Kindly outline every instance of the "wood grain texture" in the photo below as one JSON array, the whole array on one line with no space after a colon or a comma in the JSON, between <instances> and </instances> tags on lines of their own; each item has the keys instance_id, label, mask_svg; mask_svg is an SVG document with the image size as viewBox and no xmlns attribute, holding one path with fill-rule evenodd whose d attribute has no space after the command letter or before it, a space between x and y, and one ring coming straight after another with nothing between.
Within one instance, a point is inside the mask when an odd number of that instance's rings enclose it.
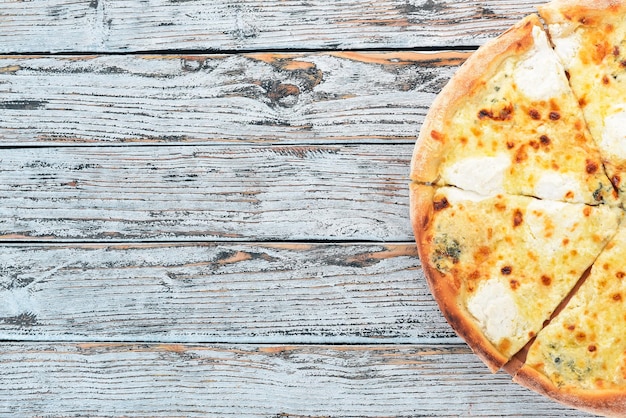
<instances>
[{"instance_id":1,"label":"wood grain texture","mask_svg":"<svg viewBox=\"0 0 626 418\"><path fill-rule=\"evenodd\" d=\"M0 57L0 145L8 145L81 143L90 144L139 142L152 143L228 142L267 143L389 142L398 141L414 142L421 122L435 96L468 54L459 52L429 54L399 51L371 53L338 52L301 54L264 53L235 55L24 57Z\"/></svg>"},{"instance_id":2,"label":"wood grain texture","mask_svg":"<svg viewBox=\"0 0 626 418\"><path fill-rule=\"evenodd\" d=\"M430 294L413 244L275 244L88 245L0 246L0 339L11 340L226 342L334 343L395 342L427 343L460 342L443 318Z\"/></svg>"},{"instance_id":3,"label":"wood grain texture","mask_svg":"<svg viewBox=\"0 0 626 418\"><path fill-rule=\"evenodd\" d=\"M248 1L226 0L122 0L43 0L32 2L9 0L3 2L0 12L0 52L66 52L75 51L118 52L174 49L227 50L406 48L430 46L477 45L505 30L524 15L534 12L537 2L502 0L456 2L451 0L347 0L338 2L293 0Z\"/></svg>"},{"instance_id":4,"label":"wood grain texture","mask_svg":"<svg viewBox=\"0 0 626 418\"><path fill-rule=\"evenodd\" d=\"M5 149L0 156L0 240L91 240L95 241L128 240L362 240L411 242L413 237L408 218L408 167L413 145L356 145L352 146L261 146L247 147L209 146L187 147L82 147Z\"/></svg>"},{"instance_id":5,"label":"wood grain texture","mask_svg":"<svg viewBox=\"0 0 626 418\"><path fill-rule=\"evenodd\" d=\"M413 416L502 416L554 417L586 415L556 404L510 382L510 376L502 374L491 375L467 348L456 346L312 346L137 344L5 343L0 346L0 366L3 372L3 389L0 393L0 413L24 416L209 416L264 417L314 416L406 417Z\"/></svg>"}]
</instances>

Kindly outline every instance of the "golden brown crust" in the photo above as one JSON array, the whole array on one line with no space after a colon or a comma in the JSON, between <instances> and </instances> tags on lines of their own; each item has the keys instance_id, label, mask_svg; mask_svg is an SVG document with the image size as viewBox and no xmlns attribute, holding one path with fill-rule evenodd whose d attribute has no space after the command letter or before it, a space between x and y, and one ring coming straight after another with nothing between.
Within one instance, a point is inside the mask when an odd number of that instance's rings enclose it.
<instances>
[{"instance_id":1,"label":"golden brown crust","mask_svg":"<svg viewBox=\"0 0 626 418\"><path fill-rule=\"evenodd\" d=\"M584 23L581 19L596 16L604 17L607 13L622 14L626 8L626 0L552 0L554 1L537 7L542 17L549 22L562 22L569 21L573 22Z\"/></svg>"},{"instance_id":2,"label":"golden brown crust","mask_svg":"<svg viewBox=\"0 0 626 418\"><path fill-rule=\"evenodd\" d=\"M546 376L526 364L518 371L513 380L519 384L568 406L580 409L592 413L613 417L626 417L626 395L624 391L616 390L588 390L569 388L565 389L556 387Z\"/></svg>"},{"instance_id":3,"label":"golden brown crust","mask_svg":"<svg viewBox=\"0 0 626 418\"><path fill-rule=\"evenodd\" d=\"M445 277L431 263L428 255L431 251L431 241L429 237L433 214L433 200L435 187L413 183L410 187L410 210L412 226L414 231L418 252L424 273L432 293L446 319L459 336L464 339L477 356L494 372L498 371L508 360L505 356L500 353L487 339L479 328L475 325L475 321L459 305L457 291Z\"/></svg>"},{"instance_id":4,"label":"golden brown crust","mask_svg":"<svg viewBox=\"0 0 626 418\"><path fill-rule=\"evenodd\" d=\"M451 117L460 101L469 95L473 94L481 81L489 77L506 58L516 55L521 55L532 47L533 43L532 30L534 26L541 26L538 16L533 14L527 17L498 37L477 50L458 70L434 101L424 121L414 149L411 165L411 179L416 182L433 183L437 180L440 165L445 152L445 124Z\"/></svg>"}]
</instances>

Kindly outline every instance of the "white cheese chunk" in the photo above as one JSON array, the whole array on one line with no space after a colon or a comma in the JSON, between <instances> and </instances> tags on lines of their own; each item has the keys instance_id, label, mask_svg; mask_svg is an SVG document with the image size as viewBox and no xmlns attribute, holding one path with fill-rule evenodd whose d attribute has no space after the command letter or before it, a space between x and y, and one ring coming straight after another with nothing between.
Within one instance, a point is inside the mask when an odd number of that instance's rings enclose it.
<instances>
[{"instance_id":1,"label":"white cheese chunk","mask_svg":"<svg viewBox=\"0 0 626 418\"><path fill-rule=\"evenodd\" d=\"M455 205L464 202L479 202L488 198L488 196L483 195L473 192L452 187L447 187L440 190L445 196L447 200L451 205Z\"/></svg>"},{"instance_id":2,"label":"white cheese chunk","mask_svg":"<svg viewBox=\"0 0 626 418\"><path fill-rule=\"evenodd\" d=\"M571 192L572 196L568 196L568 201L584 203L582 197L583 193L578 180L571 176L554 172L546 172L540 177L535 186L534 194L541 199L562 200Z\"/></svg>"},{"instance_id":3,"label":"white cheese chunk","mask_svg":"<svg viewBox=\"0 0 626 418\"><path fill-rule=\"evenodd\" d=\"M468 300L467 309L476 320L485 334L493 343L497 343L503 339L517 334L522 325L515 302L507 286L496 279L489 279L479 285L474 294Z\"/></svg>"},{"instance_id":4,"label":"white cheese chunk","mask_svg":"<svg viewBox=\"0 0 626 418\"><path fill-rule=\"evenodd\" d=\"M552 24L548 26L552 41L555 47L555 52L560 59L565 69L569 69L577 55L581 47L581 37L579 33L575 31L575 26L568 24Z\"/></svg>"},{"instance_id":5,"label":"white cheese chunk","mask_svg":"<svg viewBox=\"0 0 626 418\"><path fill-rule=\"evenodd\" d=\"M520 91L532 100L540 101L556 97L569 91L568 84L563 68L549 44L545 32L537 27L533 27L534 46L517 65L513 75L515 83Z\"/></svg>"},{"instance_id":6,"label":"white cheese chunk","mask_svg":"<svg viewBox=\"0 0 626 418\"><path fill-rule=\"evenodd\" d=\"M488 196L492 196L504 192L504 176L511 163L509 155L504 154L491 157L471 157L458 161L451 165L444 168L442 174L443 180L447 183L465 190L471 191Z\"/></svg>"},{"instance_id":7,"label":"white cheese chunk","mask_svg":"<svg viewBox=\"0 0 626 418\"><path fill-rule=\"evenodd\" d=\"M626 106L626 105L622 105L622 110L617 112L606 117L604 123L604 127L601 138L600 147L606 152L621 158L626 158L626 110L623 110Z\"/></svg>"}]
</instances>

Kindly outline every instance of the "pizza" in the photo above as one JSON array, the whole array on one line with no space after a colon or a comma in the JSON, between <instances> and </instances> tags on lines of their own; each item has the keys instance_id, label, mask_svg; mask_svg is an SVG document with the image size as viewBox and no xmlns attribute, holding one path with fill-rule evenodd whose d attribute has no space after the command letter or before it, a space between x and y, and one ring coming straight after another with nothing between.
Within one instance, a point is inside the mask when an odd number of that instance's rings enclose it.
<instances>
[{"instance_id":1,"label":"pizza","mask_svg":"<svg viewBox=\"0 0 626 418\"><path fill-rule=\"evenodd\" d=\"M555 0L538 8L539 13L528 16L472 54L435 99L420 129L411 163L411 220L423 269L432 293L448 322L492 371L505 370L513 376L512 380L569 406L608 416L626 416L626 99L626 0Z\"/></svg>"}]
</instances>

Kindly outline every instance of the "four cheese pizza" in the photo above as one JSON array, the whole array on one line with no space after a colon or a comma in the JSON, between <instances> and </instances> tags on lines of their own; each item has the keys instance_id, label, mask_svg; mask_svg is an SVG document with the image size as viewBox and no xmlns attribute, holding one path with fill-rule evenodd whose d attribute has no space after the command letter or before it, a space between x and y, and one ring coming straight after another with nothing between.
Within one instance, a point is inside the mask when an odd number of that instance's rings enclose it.
<instances>
[{"instance_id":1,"label":"four cheese pizza","mask_svg":"<svg viewBox=\"0 0 626 418\"><path fill-rule=\"evenodd\" d=\"M462 66L434 102L421 128L411 163L411 219L422 264L432 292L448 322L493 372L502 368L513 375L515 381L566 404L600 414L626 416L626 223L623 219L626 202L626 0L556 0L539 8L540 17L533 14L478 50Z\"/></svg>"}]
</instances>

